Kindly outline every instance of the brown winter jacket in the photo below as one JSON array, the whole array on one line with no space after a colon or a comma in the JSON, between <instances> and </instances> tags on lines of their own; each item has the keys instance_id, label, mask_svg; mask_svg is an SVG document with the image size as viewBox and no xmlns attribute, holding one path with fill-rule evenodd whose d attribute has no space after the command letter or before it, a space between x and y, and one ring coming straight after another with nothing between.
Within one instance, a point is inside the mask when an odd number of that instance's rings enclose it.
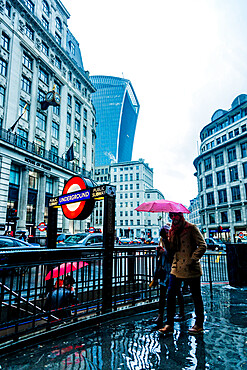
<instances>
[{"instance_id":1,"label":"brown winter jacket","mask_svg":"<svg viewBox=\"0 0 247 370\"><path fill-rule=\"evenodd\" d=\"M201 257L202 257L206 250L206 243L202 235L196 225L190 223L186 221L185 226L180 235L180 247L179 251L175 251L172 242L167 244L169 244L168 247L171 253L175 253L173 259L171 271L171 274L175 275L178 278L194 278L202 276L202 271L201 266L199 261Z\"/></svg>"}]
</instances>

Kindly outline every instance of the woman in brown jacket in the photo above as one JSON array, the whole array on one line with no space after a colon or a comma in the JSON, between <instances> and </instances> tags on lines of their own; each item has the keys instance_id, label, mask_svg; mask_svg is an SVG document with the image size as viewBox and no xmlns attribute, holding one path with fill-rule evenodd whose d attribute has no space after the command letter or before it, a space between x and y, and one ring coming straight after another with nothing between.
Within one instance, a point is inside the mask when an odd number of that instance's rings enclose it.
<instances>
[{"instance_id":1,"label":"woman in brown jacket","mask_svg":"<svg viewBox=\"0 0 247 370\"><path fill-rule=\"evenodd\" d=\"M163 334L168 334L173 332L174 322L174 317L176 309L176 295L180 288L183 280L189 284L195 307L196 321L194 326L188 331L192 334L196 334L202 332L204 319L204 311L201 293L200 279L202 274L201 266L199 261L205 252L206 250L206 243L197 226L185 221L182 213L169 213L169 216L172 220L172 226L169 232L168 240L166 240L167 248L174 255L172 264L167 297L167 321L165 327L158 330Z\"/></svg>"}]
</instances>

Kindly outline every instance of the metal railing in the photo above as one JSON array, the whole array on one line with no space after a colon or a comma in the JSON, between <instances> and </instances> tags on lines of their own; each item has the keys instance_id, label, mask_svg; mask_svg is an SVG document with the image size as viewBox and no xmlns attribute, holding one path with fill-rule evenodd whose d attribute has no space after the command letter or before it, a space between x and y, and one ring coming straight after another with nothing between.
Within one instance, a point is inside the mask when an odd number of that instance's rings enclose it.
<instances>
[{"instance_id":1,"label":"metal railing","mask_svg":"<svg viewBox=\"0 0 247 370\"><path fill-rule=\"evenodd\" d=\"M106 288L111 290L112 302L110 312L104 312L104 300L103 287L109 280L105 280L104 261L105 256L104 249L66 249L11 252L6 253L0 252L0 350L7 343L11 344L27 336L31 337L37 333L41 334L61 326L65 327L82 321L86 318L96 318L100 322L102 314L115 312L119 310L157 301L159 294L158 287L154 289L149 288L156 266L156 252L154 247L115 247L113 253L111 283ZM228 281L227 274L226 255L206 254L201 261L204 273L201 281L211 283L222 281ZM60 277L46 280L47 274L58 266L58 275L62 275L62 269L69 267L71 262L74 262L75 271L69 271L67 275L72 276L75 281L74 285L73 300L65 305L59 305L58 293L65 294L65 287L54 286ZM54 291L55 299L53 307L47 307L47 293ZM85 262L85 266L78 265L81 261Z\"/></svg>"}]
</instances>

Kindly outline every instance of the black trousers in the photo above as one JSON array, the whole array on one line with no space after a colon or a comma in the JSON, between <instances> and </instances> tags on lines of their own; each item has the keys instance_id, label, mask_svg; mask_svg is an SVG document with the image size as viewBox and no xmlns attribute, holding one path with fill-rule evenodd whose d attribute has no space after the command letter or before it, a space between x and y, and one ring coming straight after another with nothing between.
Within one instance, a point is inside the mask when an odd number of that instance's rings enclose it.
<instances>
[{"instance_id":1,"label":"black trousers","mask_svg":"<svg viewBox=\"0 0 247 370\"><path fill-rule=\"evenodd\" d=\"M169 279L168 279L165 285L161 284L160 285L160 289L159 308L159 316L160 314L163 318L166 300L166 296L167 290L169 286ZM178 299L179 309L179 313L182 317L184 314L184 300L181 288L181 284L180 283L180 287L176 293L175 300L175 306L176 304L176 295Z\"/></svg>"},{"instance_id":2,"label":"black trousers","mask_svg":"<svg viewBox=\"0 0 247 370\"><path fill-rule=\"evenodd\" d=\"M178 278L174 275L170 274L168 290L167 301L167 325L174 326L174 319L176 308L176 296L181 289L181 284L183 280L189 285L192 296L194 303L195 308L196 320L195 324L199 326L199 327L203 327L204 317L204 310L201 292L200 277L197 278L183 279Z\"/></svg>"}]
</instances>

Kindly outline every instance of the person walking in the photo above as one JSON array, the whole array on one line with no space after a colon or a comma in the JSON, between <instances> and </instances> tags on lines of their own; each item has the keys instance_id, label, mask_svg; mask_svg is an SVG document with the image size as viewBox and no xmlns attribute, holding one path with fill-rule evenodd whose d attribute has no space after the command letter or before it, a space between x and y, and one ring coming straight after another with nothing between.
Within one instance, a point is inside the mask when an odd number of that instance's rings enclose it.
<instances>
[{"instance_id":1,"label":"person walking","mask_svg":"<svg viewBox=\"0 0 247 370\"><path fill-rule=\"evenodd\" d=\"M161 227L160 234L160 239L159 244L157 248L157 265L152 282L149 285L150 289L154 285L156 285L159 279L160 290L159 303L159 308L158 315L154 322L157 326L157 328L162 328L163 324L164 308L165 308L166 296L167 291L169 282L169 277L171 269L171 263L172 259L165 246L165 241L170 228L169 225L166 225ZM183 295L180 289L177 295L178 297L179 309L179 313L178 317L182 320L184 316L184 304Z\"/></svg>"},{"instance_id":2,"label":"person walking","mask_svg":"<svg viewBox=\"0 0 247 370\"><path fill-rule=\"evenodd\" d=\"M189 333L196 334L203 331L204 314L204 310L202 298L200 281L202 273L201 265L199 261L205 252L206 250L206 243L197 226L188 222L184 218L183 213L171 213L170 211L169 216L172 220L172 225L168 237L165 241L166 249L174 255L172 263L171 272L169 282L167 300L167 318L166 325L158 331L163 334L169 334L174 332L174 319L176 307L176 296L181 288L181 284L183 280L189 285L194 303L196 316L195 325L189 329Z\"/></svg>"}]
</instances>

